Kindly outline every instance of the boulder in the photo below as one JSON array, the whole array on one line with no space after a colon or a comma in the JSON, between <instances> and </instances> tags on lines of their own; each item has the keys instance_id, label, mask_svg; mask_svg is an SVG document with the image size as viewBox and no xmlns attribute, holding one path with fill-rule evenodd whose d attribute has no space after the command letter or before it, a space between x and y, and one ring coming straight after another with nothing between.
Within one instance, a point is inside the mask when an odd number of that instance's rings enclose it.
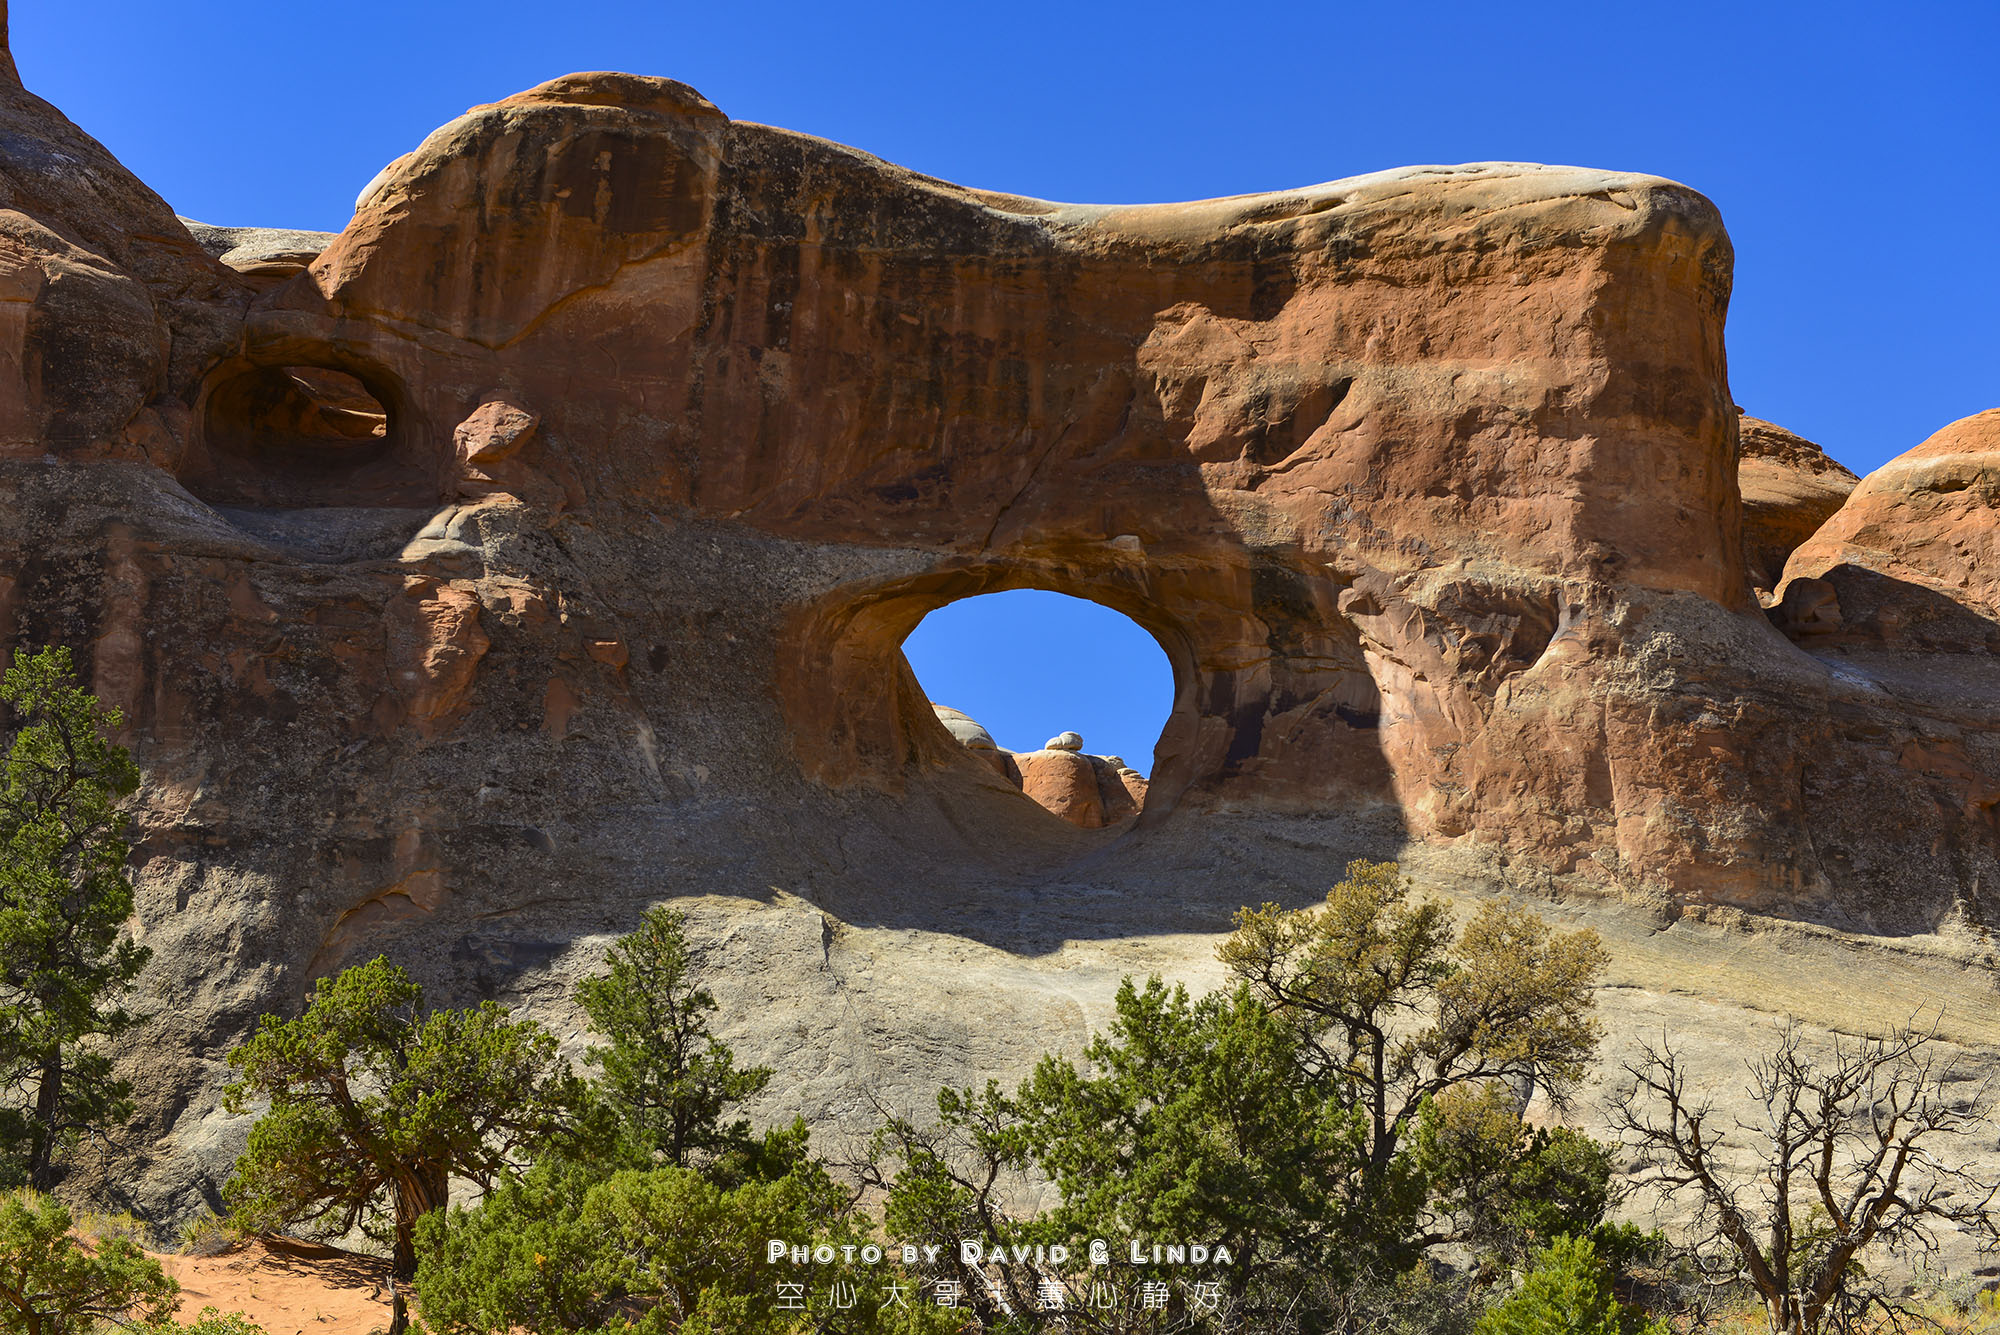
<instances>
[{"instance_id":1,"label":"boulder","mask_svg":"<svg viewBox=\"0 0 2000 1335\"><path fill-rule=\"evenodd\" d=\"M937 718L958 742L971 750L988 751L997 749L997 745L992 737L984 727L960 711L946 706L933 704L932 708Z\"/></svg>"},{"instance_id":2,"label":"boulder","mask_svg":"<svg viewBox=\"0 0 2000 1335\"><path fill-rule=\"evenodd\" d=\"M181 216L179 220L205 252L244 277L258 292L267 291L303 272L334 239L336 233L291 229L214 226Z\"/></svg>"}]
</instances>

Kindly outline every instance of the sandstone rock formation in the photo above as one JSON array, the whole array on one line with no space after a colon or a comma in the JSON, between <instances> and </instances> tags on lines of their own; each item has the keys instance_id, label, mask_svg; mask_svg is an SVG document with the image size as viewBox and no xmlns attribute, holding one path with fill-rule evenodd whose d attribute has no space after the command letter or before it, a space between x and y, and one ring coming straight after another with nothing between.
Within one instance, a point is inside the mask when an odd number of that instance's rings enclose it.
<instances>
[{"instance_id":1,"label":"sandstone rock formation","mask_svg":"<svg viewBox=\"0 0 2000 1335\"><path fill-rule=\"evenodd\" d=\"M1104 829L1137 816L1144 804L1147 780L1117 757L1082 754L1082 737L1073 731L1062 732L1037 751L1018 754L999 747L985 728L959 710L935 704L931 708L953 737L1032 801L1069 824L1085 829Z\"/></svg>"},{"instance_id":2,"label":"sandstone rock formation","mask_svg":"<svg viewBox=\"0 0 2000 1335\"><path fill-rule=\"evenodd\" d=\"M1100 829L1106 822L1096 771L1088 757L1075 750L1046 748L1015 756L1025 794L1041 806L1071 824L1086 829Z\"/></svg>"},{"instance_id":3,"label":"sandstone rock formation","mask_svg":"<svg viewBox=\"0 0 2000 1335\"><path fill-rule=\"evenodd\" d=\"M1755 593L1767 602L1779 586L1788 557L1832 516L1854 490L1858 479L1811 442L1769 422L1745 415L1739 418L1738 482L1742 498L1746 570Z\"/></svg>"},{"instance_id":4,"label":"sandstone rock formation","mask_svg":"<svg viewBox=\"0 0 2000 1335\"><path fill-rule=\"evenodd\" d=\"M1867 476L1833 517L1792 554L1786 566L1780 620L1799 637L1822 644L1885 646L1918 651L1985 653L2000 647L2000 464L2000 408L1954 422Z\"/></svg>"},{"instance_id":5,"label":"sandstone rock formation","mask_svg":"<svg viewBox=\"0 0 2000 1335\"><path fill-rule=\"evenodd\" d=\"M1691 988L1722 1029L1782 996L1839 1023L1833 1000L1780 985L1788 951L1820 950L1878 996L1980 997L2000 845L2000 679L1985 648L1996 613L1983 427L1867 481L1791 563L1775 622L1753 600L1722 336L1732 252L1714 207L1688 187L1645 175L1520 164L1406 168L1274 194L1144 208L1067 205L954 187L809 136L732 121L684 84L629 75L575 74L465 114L384 170L345 229L296 274L301 245L236 268L209 253L163 203L3 66L0 81L0 643L77 645L144 767L136 850L149 1022L126 1051L144 1106L129 1194L157 1215L192 1209L211 1193L245 1132L216 1102L226 1051L263 1010L296 1008L314 976L388 950L444 1001L497 994L565 1023L565 988L647 904L674 897L692 908L734 1043L788 1073L766 1111L838 1121L863 1086L916 1107L940 1078L1016 1072L1042 1048L1077 1045L1125 971L1212 977L1206 950L1238 904L1313 897L1352 855L1394 856L1459 892L1557 896L1618 939L1616 1019ZM1030 585L1098 600L1151 630L1175 667L1176 700L1136 822L1081 752L1039 752L1107 828L1078 828L1028 804L932 710L898 648L925 613L958 597ZM1758 560L1804 510L1753 494ZM1799 925L1783 951L1702 920ZM1823 931L1863 934L1883 949L1855 965Z\"/></svg>"},{"instance_id":6,"label":"sandstone rock formation","mask_svg":"<svg viewBox=\"0 0 2000 1335\"><path fill-rule=\"evenodd\" d=\"M266 291L303 271L334 240L334 233L247 227L217 227L183 217L179 219L204 251L245 277L257 291Z\"/></svg>"},{"instance_id":7,"label":"sandstone rock formation","mask_svg":"<svg viewBox=\"0 0 2000 1335\"><path fill-rule=\"evenodd\" d=\"M933 712L949 733L962 745L973 751L992 751L998 749L995 740L984 727L961 711L946 706L933 704Z\"/></svg>"}]
</instances>

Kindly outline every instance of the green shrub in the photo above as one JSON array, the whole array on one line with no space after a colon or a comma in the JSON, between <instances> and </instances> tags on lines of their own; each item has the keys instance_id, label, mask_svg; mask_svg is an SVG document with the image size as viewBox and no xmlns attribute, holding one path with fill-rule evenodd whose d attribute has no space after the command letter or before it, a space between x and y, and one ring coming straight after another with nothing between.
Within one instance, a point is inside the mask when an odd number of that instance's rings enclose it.
<instances>
[{"instance_id":1,"label":"green shrub","mask_svg":"<svg viewBox=\"0 0 2000 1335\"><path fill-rule=\"evenodd\" d=\"M264 1328L240 1312L223 1313L211 1306L204 1308L190 1325L173 1321L146 1327L147 1335L268 1335Z\"/></svg>"},{"instance_id":2,"label":"green shrub","mask_svg":"<svg viewBox=\"0 0 2000 1335\"><path fill-rule=\"evenodd\" d=\"M581 1169L539 1170L522 1183L503 1187L475 1208L429 1214L418 1226L419 1265L416 1288L425 1326L438 1335L562 1335L567 1332L617 1330L636 1335L732 1335L826 1328L853 1331L957 1330L958 1322L917 1302L913 1283L900 1308L884 1312L881 1289L894 1266L857 1267L853 1271L769 1261L765 1245L772 1237L856 1247L868 1241L847 1215L845 1194L815 1165L770 1183L754 1181L727 1190L691 1169L628 1170L593 1184ZM777 1285L782 1281L802 1282L801 1309L784 1307ZM834 1311L829 1291L836 1280L848 1285L853 1306Z\"/></svg>"},{"instance_id":3,"label":"green shrub","mask_svg":"<svg viewBox=\"0 0 2000 1335\"><path fill-rule=\"evenodd\" d=\"M179 1287L131 1239L113 1236L91 1243L74 1235L75 1220L67 1208L51 1198L23 1190L0 1198L0 1331L10 1335L91 1335L102 1322L160 1324L172 1320Z\"/></svg>"},{"instance_id":4,"label":"green shrub","mask_svg":"<svg viewBox=\"0 0 2000 1335\"><path fill-rule=\"evenodd\" d=\"M1612 1290L1612 1270L1588 1239L1562 1236L1538 1253L1536 1262L1515 1291L1486 1313L1475 1328L1475 1335L1667 1335L1667 1326L1619 1302Z\"/></svg>"}]
</instances>

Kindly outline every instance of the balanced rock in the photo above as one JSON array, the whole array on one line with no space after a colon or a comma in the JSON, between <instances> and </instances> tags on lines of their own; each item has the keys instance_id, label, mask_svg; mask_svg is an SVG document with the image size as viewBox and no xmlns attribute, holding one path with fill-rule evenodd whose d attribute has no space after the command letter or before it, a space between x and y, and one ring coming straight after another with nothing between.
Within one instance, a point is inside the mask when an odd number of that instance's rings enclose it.
<instances>
[{"instance_id":1,"label":"balanced rock","mask_svg":"<svg viewBox=\"0 0 2000 1335\"><path fill-rule=\"evenodd\" d=\"M997 747L988 730L959 710L933 703L931 709L953 739L970 751L977 752L991 769L1049 812L1077 828L1098 829L1118 825L1138 815L1144 804L1146 781L1126 765L1122 758L1082 755L1080 735L1072 731L1059 734L1040 751L1016 754Z\"/></svg>"}]
</instances>

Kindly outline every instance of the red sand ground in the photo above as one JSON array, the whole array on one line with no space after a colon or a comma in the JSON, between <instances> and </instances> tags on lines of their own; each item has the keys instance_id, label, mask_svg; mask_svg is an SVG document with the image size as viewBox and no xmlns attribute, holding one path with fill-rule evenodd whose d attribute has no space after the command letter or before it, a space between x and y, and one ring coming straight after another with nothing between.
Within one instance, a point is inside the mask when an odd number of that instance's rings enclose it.
<instances>
[{"instance_id":1,"label":"red sand ground","mask_svg":"<svg viewBox=\"0 0 2000 1335\"><path fill-rule=\"evenodd\" d=\"M310 1243L255 1238L228 1254L210 1257L159 1255L164 1270L181 1284L180 1320L189 1321L205 1307L244 1312L272 1335L363 1335L388 1328L390 1315L389 1262Z\"/></svg>"}]
</instances>

